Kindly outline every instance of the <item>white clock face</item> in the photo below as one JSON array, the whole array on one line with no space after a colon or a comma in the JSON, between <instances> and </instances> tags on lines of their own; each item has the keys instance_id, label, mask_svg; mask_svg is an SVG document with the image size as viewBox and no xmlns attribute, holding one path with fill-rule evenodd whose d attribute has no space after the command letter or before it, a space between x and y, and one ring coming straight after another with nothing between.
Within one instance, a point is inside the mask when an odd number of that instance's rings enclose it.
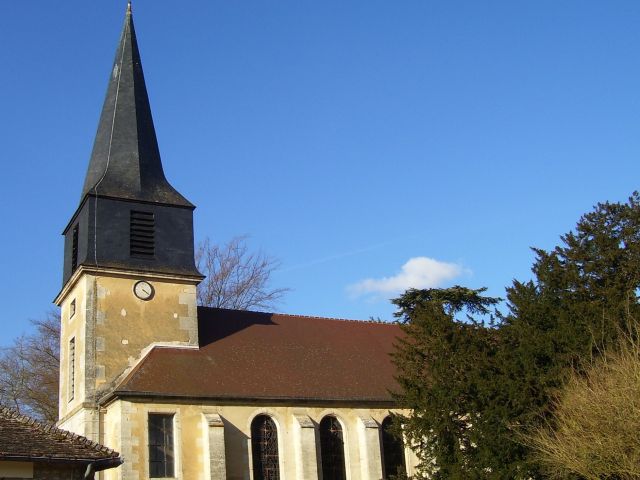
<instances>
[{"instance_id":1,"label":"white clock face","mask_svg":"<svg viewBox=\"0 0 640 480\"><path fill-rule=\"evenodd\" d=\"M135 283L133 289L134 293L139 299L144 300L148 300L152 298L154 294L154 290L153 286L149 283L145 281L139 281Z\"/></svg>"}]
</instances>

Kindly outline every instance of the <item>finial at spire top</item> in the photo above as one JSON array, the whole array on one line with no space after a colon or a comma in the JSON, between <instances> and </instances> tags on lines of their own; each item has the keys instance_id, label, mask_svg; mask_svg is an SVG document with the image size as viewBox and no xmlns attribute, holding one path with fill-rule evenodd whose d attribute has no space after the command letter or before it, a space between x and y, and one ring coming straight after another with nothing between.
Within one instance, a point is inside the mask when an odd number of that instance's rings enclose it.
<instances>
[{"instance_id":1,"label":"finial at spire top","mask_svg":"<svg viewBox=\"0 0 640 480\"><path fill-rule=\"evenodd\" d=\"M127 13L131 13L132 9L132 4L131 0L128 0L127 9Z\"/></svg>"}]
</instances>

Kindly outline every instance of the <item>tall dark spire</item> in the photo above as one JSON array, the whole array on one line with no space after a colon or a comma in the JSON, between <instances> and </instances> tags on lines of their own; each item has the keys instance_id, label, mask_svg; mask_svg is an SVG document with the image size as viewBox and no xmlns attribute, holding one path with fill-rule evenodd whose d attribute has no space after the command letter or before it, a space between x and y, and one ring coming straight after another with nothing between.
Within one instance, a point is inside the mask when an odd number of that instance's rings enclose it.
<instances>
[{"instance_id":1,"label":"tall dark spire","mask_svg":"<svg viewBox=\"0 0 640 480\"><path fill-rule=\"evenodd\" d=\"M163 170L135 32L130 1L127 7L123 29L118 46L105 100L82 193L82 199L87 195L125 199L181 206L192 207L192 204L173 188L166 179Z\"/></svg>"},{"instance_id":2,"label":"tall dark spire","mask_svg":"<svg viewBox=\"0 0 640 480\"><path fill-rule=\"evenodd\" d=\"M124 25L111 75L79 206L65 230L65 253L63 279L65 284L83 267L88 269L105 268L131 272L161 273L192 279L202 278L194 263L193 212L195 207L170 185L164 175L154 127L129 2Z\"/></svg>"}]
</instances>

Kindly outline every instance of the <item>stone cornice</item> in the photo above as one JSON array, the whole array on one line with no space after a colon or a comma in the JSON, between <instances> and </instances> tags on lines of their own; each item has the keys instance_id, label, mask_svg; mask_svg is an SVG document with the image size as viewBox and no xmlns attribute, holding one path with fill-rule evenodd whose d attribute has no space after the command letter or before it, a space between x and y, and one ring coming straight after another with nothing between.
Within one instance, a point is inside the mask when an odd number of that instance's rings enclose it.
<instances>
[{"instance_id":1,"label":"stone cornice","mask_svg":"<svg viewBox=\"0 0 640 480\"><path fill-rule=\"evenodd\" d=\"M63 287L54 300L53 303L59 307L64 299L84 274L98 276L104 276L137 279L143 278L148 280L152 280L188 284L197 284L204 278L201 276L172 274L126 269L119 269L107 267L100 267L80 265L69 280Z\"/></svg>"}]
</instances>

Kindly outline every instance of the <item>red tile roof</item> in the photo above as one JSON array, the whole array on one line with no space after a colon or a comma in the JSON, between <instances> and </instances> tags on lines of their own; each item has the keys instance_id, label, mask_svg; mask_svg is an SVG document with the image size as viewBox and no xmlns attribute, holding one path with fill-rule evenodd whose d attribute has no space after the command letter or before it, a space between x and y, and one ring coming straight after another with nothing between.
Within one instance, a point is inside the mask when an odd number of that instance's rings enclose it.
<instances>
[{"instance_id":1,"label":"red tile roof","mask_svg":"<svg viewBox=\"0 0 640 480\"><path fill-rule=\"evenodd\" d=\"M42 461L55 462L84 463L98 462L98 469L114 467L122 463L119 453L79 435L57 428L53 425L40 422L4 407L0 407L0 460Z\"/></svg>"},{"instance_id":2,"label":"red tile roof","mask_svg":"<svg viewBox=\"0 0 640 480\"><path fill-rule=\"evenodd\" d=\"M155 347L116 389L116 394L131 395L179 396L197 398L342 401L357 402L394 402L389 391L399 388L394 378L395 369L390 357L395 341L403 333L398 325L373 322L353 321L200 307L198 310L200 349L168 348Z\"/></svg>"}]
</instances>

